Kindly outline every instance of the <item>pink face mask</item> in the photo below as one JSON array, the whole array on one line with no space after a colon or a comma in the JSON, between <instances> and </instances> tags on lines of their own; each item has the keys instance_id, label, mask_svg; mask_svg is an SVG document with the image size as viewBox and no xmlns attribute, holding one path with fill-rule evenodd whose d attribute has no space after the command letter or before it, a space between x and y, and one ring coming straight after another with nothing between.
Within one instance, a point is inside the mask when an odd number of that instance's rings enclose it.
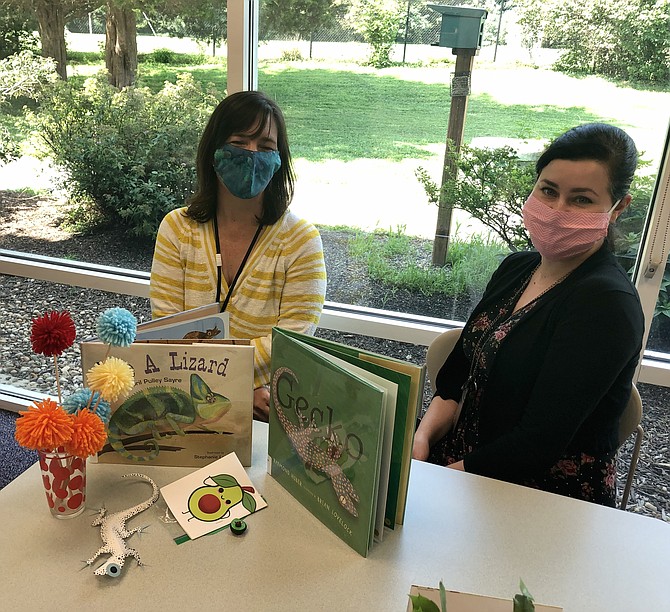
<instances>
[{"instance_id":1,"label":"pink face mask","mask_svg":"<svg viewBox=\"0 0 670 612\"><path fill-rule=\"evenodd\" d=\"M596 242L606 236L612 212L620 202L619 199L608 212L560 211L553 209L531 194L526 201L522 210L523 221L532 241L533 245L542 256L548 259L566 259L588 251Z\"/></svg>"}]
</instances>

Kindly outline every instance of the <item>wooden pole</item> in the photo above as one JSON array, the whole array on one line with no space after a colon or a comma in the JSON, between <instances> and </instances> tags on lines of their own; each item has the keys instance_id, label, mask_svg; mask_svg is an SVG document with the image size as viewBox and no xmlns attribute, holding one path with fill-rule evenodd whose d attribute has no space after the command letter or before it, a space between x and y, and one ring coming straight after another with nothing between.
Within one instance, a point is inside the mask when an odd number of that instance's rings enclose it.
<instances>
[{"instance_id":1,"label":"wooden pole","mask_svg":"<svg viewBox=\"0 0 670 612\"><path fill-rule=\"evenodd\" d=\"M456 177L456 159L461 147L470 88L470 81L474 58L477 53L477 49L453 49L456 59L455 71L451 89L451 105L447 132L442 181L442 186L448 179ZM432 265L440 267L444 266L449 243L453 203L446 201L445 195L441 191L439 201L437 222L432 255Z\"/></svg>"}]
</instances>

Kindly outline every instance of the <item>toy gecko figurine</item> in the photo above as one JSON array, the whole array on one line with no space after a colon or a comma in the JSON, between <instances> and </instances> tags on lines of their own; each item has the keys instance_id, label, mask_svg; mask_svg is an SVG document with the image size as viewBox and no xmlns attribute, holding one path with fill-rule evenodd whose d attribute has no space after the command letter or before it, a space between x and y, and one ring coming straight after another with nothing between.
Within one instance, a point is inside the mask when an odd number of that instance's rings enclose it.
<instances>
[{"instance_id":1,"label":"toy gecko figurine","mask_svg":"<svg viewBox=\"0 0 670 612\"><path fill-rule=\"evenodd\" d=\"M119 577L126 558L132 555L137 561L138 565L142 565L139 554L135 549L127 547L125 540L135 533L141 532L145 527L139 527L127 530L125 526L126 521L148 508L156 502L159 496L159 489L153 480L144 474L132 473L123 475L124 478L135 477L141 478L151 485L153 489L153 494L148 500L124 510L108 515L104 507L100 509L99 516L93 521L92 526L101 526L101 538L104 545L85 563L89 566L101 555L106 553L111 555L108 560L95 570L93 574L101 576Z\"/></svg>"},{"instance_id":2,"label":"toy gecko figurine","mask_svg":"<svg viewBox=\"0 0 670 612\"><path fill-rule=\"evenodd\" d=\"M279 401L277 388L279 380L283 375L289 375L297 382L297 377L289 368L281 367L274 372L271 386L272 396L276 414L292 445L305 466L326 475L330 479L339 502L345 509L355 517L359 516L354 503L359 501L359 497L352 484L330 452L326 451L313 441L314 426L296 426L288 419Z\"/></svg>"}]
</instances>

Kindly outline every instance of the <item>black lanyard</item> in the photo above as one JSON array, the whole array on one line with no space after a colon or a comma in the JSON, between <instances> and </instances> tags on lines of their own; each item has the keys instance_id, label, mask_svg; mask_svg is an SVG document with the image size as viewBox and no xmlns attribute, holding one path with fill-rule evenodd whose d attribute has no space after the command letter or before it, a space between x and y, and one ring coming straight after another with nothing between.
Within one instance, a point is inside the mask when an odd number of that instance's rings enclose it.
<instances>
[{"instance_id":1,"label":"black lanyard","mask_svg":"<svg viewBox=\"0 0 670 612\"><path fill-rule=\"evenodd\" d=\"M228 304L236 283L260 234L263 226L259 225L242 261L233 279L223 303L220 308L220 312L224 312ZM218 256L217 271L217 281L216 302L220 302L221 292L222 270L222 263L217 221L215 213L213 220L215 237L216 251Z\"/></svg>"}]
</instances>

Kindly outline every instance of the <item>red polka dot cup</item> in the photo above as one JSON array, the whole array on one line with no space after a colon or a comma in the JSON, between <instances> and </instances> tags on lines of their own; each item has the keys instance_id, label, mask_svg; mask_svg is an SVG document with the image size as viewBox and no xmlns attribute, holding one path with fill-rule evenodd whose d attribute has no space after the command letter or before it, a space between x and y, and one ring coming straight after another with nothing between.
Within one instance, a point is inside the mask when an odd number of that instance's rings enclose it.
<instances>
[{"instance_id":1,"label":"red polka dot cup","mask_svg":"<svg viewBox=\"0 0 670 612\"><path fill-rule=\"evenodd\" d=\"M82 513L85 508L86 486L86 460L63 452L51 451L38 451L41 474L47 500L52 516L59 519L73 518Z\"/></svg>"}]
</instances>

